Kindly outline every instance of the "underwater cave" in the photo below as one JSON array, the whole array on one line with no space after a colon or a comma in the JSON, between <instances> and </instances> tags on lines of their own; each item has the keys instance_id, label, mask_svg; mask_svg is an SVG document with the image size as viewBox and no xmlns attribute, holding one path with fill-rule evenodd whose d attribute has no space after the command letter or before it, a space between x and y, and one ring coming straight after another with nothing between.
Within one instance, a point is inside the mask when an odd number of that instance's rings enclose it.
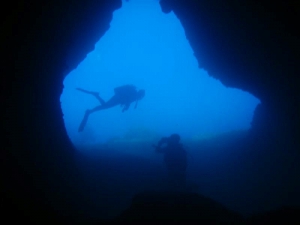
<instances>
[{"instance_id":1,"label":"underwater cave","mask_svg":"<svg viewBox=\"0 0 300 225\"><path fill-rule=\"evenodd\" d=\"M79 1L63 0L58 3L54 1L26 1L3 8L9 16L4 16L2 45L5 57L3 65L3 121L4 135L1 162L4 214L8 220L18 220L40 223L47 221L85 224L89 221L101 221L115 218L136 201L137 194L148 190L162 193L166 172L163 166L163 158L154 151L153 146L161 138L175 132L181 135L181 140L188 154L187 180L189 191L197 195L187 196L189 208L194 199L198 198L201 207L207 209L206 200L221 204L224 210L247 216L286 206L299 206L300 198L299 167L300 151L299 133L300 129L299 85L297 78L299 71L299 40L297 30L292 26L297 7L279 3L245 1L243 5L236 1L142 0L91 0ZM86 110L97 106L98 102L93 96L77 91L76 87L97 92L107 101L114 93L114 88L126 84L132 84L147 91L135 110L133 103L127 112L122 113L122 108L116 107L94 113L90 117L83 132L77 131ZM194 214L201 222L206 217L197 209ZM173 220L177 214L173 211L170 215ZM158 201L166 196L157 194ZM284 9L290 17L282 16Z\"/></svg>"},{"instance_id":2,"label":"underwater cave","mask_svg":"<svg viewBox=\"0 0 300 225\"><path fill-rule=\"evenodd\" d=\"M93 51L88 54L78 67L69 73L64 80L64 89L60 100L67 132L75 147L107 142L112 139L125 139L137 141L146 139L150 141L160 136L167 136L175 132L179 133L183 139L203 139L234 131L244 131L250 128L254 110L260 101L252 95L242 90L225 86L218 80L210 76L204 68L199 68L198 62L187 39L183 28L179 20L173 12L166 14L162 12L158 1L123 1L122 8L115 11L109 29L101 39L97 42ZM113 94L113 88L126 84L132 84L147 91L145 97L139 103L137 109L133 109L133 105L128 111L122 113L120 107L111 108L106 110L96 112L91 115L83 132L77 132L85 111L99 105L97 99L90 95L77 91L76 88L82 88L86 90L98 92L103 99L109 99Z\"/></svg>"}]
</instances>

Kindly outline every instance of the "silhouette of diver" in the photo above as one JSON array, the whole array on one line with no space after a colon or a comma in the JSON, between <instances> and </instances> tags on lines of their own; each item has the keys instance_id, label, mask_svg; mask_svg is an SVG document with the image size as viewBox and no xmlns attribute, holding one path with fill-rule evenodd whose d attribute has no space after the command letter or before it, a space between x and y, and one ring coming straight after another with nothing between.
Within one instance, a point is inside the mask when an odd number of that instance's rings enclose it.
<instances>
[{"instance_id":1,"label":"silhouette of diver","mask_svg":"<svg viewBox=\"0 0 300 225\"><path fill-rule=\"evenodd\" d=\"M186 177L187 159L187 155L186 151L180 143L180 136L177 134L172 134L171 136L167 138L165 137L160 140L157 145L152 145L154 146L157 153L163 153L164 155L164 162L166 166L167 170L168 178L168 184L170 189L173 190L185 190L186 186ZM165 148L161 146L166 145Z\"/></svg>"},{"instance_id":2,"label":"silhouette of diver","mask_svg":"<svg viewBox=\"0 0 300 225\"><path fill-rule=\"evenodd\" d=\"M138 101L142 99L145 95L145 90L140 89L142 90L137 91L135 86L131 85L122 85L124 86L116 87L114 90L114 95L107 101L106 102L100 97L98 92L93 92L85 90L80 88L75 88L78 90L85 93L90 94L97 98L97 99L100 103L100 105L90 110L86 110L85 114L81 123L79 127L78 132L84 131L83 130L87 122L88 118L90 114L101 110L111 108L120 104L122 108L123 106L122 112L124 112L129 109L130 106L132 102L136 101L135 107L136 109Z\"/></svg>"}]
</instances>

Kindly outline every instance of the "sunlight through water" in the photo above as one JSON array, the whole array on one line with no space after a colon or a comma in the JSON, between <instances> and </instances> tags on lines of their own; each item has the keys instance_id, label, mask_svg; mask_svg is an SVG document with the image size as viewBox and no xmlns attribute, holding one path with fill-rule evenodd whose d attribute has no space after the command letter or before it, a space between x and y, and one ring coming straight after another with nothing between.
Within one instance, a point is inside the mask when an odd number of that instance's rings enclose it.
<instances>
[{"instance_id":1,"label":"sunlight through water","mask_svg":"<svg viewBox=\"0 0 300 225\"><path fill-rule=\"evenodd\" d=\"M159 135L169 135L175 132L179 133L183 138L192 138L217 134L237 130L245 130L250 128L254 109L260 101L251 94L238 89L227 88L218 80L211 77L208 72L200 68L180 22L173 12L164 15L157 0L132 0L123 2L123 7L115 11L109 29L100 40L96 43L94 51L90 52L84 60L72 71L67 75L64 81L64 88L61 98L61 103L66 129L70 138L74 143L105 142L112 138L124 136L129 129L143 129ZM122 113L120 106L97 112L91 115L83 132L79 133L78 128L86 109L91 109L99 104L96 98L76 90L77 87L92 91L97 91L104 100L108 100L114 93L114 88L125 84L133 84L139 89L145 89L146 95L139 103L135 110L133 103L128 111Z\"/></svg>"}]
</instances>

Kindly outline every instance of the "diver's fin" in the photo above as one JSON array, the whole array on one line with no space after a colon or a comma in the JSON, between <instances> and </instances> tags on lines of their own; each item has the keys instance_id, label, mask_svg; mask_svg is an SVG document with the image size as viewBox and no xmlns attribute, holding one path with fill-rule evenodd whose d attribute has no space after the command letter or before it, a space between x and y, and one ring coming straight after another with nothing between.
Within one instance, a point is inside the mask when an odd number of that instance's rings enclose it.
<instances>
[{"instance_id":1,"label":"diver's fin","mask_svg":"<svg viewBox=\"0 0 300 225\"><path fill-rule=\"evenodd\" d=\"M82 120L78 130L78 132L82 132L87 122L89 114L85 113L83 120Z\"/></svg>"},{"instance_id":2,"label":"diver's fin","mask_svg":"<svg viewBox=\"0 0 300 225\"><path fill-rule=\"evenodd\" d=\"M76 90L89 94L96 95L100 94L97 92L88 91L81 88L76 88Z\"/></svg>"}]
</instances>

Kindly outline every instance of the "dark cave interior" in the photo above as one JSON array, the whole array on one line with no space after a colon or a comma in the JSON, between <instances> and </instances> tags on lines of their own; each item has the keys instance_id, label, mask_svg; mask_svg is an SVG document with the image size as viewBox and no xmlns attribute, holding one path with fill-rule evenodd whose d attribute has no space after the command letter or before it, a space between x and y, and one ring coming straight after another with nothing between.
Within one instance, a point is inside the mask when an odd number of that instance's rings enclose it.
<instances>
[{"instance_id":1,"label":"dark cave interior","mask_svg":"<svg viewBox=\"0 0 300 225\"><path fill-rule=\"evenodd\" d=\"M83 222L88 216L85 207L91 207L88 198L82 194L91 188L82 181L75 163L76 152L67 136L63 121L59 99L62 91L62 81L66 75L78 65L93 48L95 44L108 29L114 11L122 6L121 0L81 1L64 0L59 2L53 1L12 1L2 9L2 26L1 49L4 61L2 65L2 103L4 104L2 114L3 143L1 160L2 174L2 206L24 220L41 221L48 218L54 221L63 219ZM252 124L251 133L247 140L247 147L251 150L249 166L256 171L256 162L260 156L270 163L260 167L258 179L266 190L271 190L266 199L281 195L278 203L294 205L300 202L299 162L300 154L299 130L300 126L299 62L300 49L298 29L293 25L299 20L295 1L278 1L271 4L267 1L246 1L242 4L237 1L226 1L160 0L163 13L173 11L180 20L201 67L205 68L213 76L227 86L241 89L250 92L261 100L261 104L256 108ZM273 164L280 165L276 170L271 168ZM265 174L273 178L264 180ZM286 184L277 188L278 183Z\"/></svg>"}]
</instances>

